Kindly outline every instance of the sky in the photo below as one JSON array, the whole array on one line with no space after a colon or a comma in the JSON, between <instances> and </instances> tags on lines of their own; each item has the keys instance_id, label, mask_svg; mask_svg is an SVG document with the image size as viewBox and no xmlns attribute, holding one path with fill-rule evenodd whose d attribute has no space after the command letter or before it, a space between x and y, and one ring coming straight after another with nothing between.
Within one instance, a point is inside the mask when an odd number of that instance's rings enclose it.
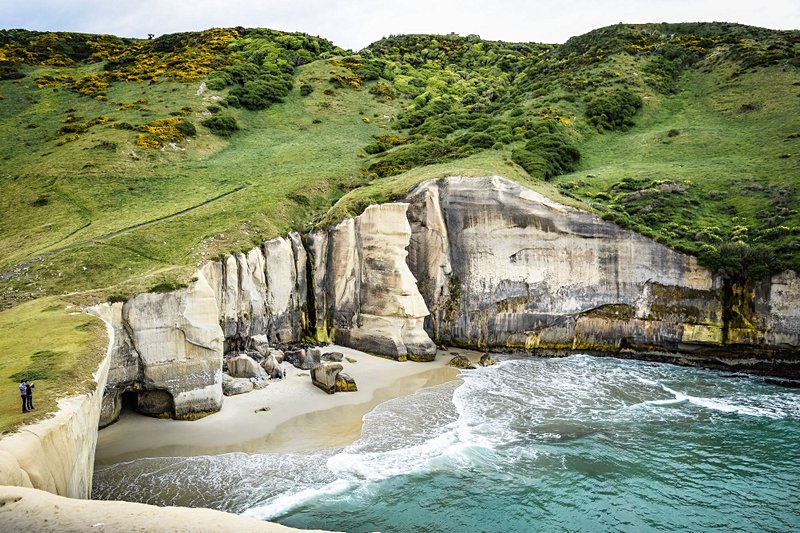
<instances>
[{"instance_id":1,"label":"sky","mask_svg":"<svg viewBox=\"0 0 800 533\"><path fill-rule=\"evenodd\" d=\"M123 37L144 37L178 32L197 31L214 27L261 27L287 31L298 31L327 38L343 48L358 50L379 39L391 35L421 33L480 35L483 39L559 43L597 28L618 23L719 21L739 23L776 29L800 29L800 0L424 0L101 0L0 0L0 28L111 34Z\"/></svg>"}]
</instances>

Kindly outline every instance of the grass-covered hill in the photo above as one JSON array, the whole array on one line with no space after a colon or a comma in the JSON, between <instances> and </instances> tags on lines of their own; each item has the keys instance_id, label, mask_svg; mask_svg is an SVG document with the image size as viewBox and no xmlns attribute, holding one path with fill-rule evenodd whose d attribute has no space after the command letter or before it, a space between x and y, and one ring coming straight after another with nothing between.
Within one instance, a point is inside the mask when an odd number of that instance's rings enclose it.
<instances>
[{"instance_id":1,"label":"grass-covered hill","mask_svg":"<svg viewBox=\"0 0 800 533\"><path fill-rule=\"evenodd\" d=\"M487 41L476 36L434 35L392 36L353 54L319 37L261 29L228 28L139 40L111 36L0 30L0 306L5 336L14 335L15 313L32 314L33 299L59 297L62 304L120 299L139 291L167 289L187 282L197 264L221 254L244 249L288 231L329 224L372 203L399 197L415 182L437 176L502 174L564 202L583 207L700 258L705 264L731 278L758 278L789 267L800 271L800 31L774 31L732 24L611 25L557 45ZM32 351L21 347L19 356L31 358Z\"/></svg>"}]
</instances>

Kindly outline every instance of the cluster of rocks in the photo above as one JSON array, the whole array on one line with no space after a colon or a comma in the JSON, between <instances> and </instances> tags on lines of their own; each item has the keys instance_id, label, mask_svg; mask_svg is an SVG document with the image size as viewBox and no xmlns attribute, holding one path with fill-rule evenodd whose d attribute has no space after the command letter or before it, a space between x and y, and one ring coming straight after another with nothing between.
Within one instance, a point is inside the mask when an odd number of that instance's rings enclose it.
<instances>
[{"instance_id":1,"label":"cluster of rocks","mask_svg":"<svg viewBox=\"0 0 800 533\"><path fill-rule=\"evenodd\" d=\"M460 369L475 369L476 367L467 357L456 353L447 364ZM489 353L484 353L480 358L478 364L483 367L492 366L497 362L494 356Z\"/></svg>"},{"instance_id":2,"label":"cluster of rocks","mask_svg":"<svg viewBox=\"0 0 800 533\"><path fill-rule=\"evenodd\" d=\"M291 345L282 350L269 346L266 336L261 335L252 337L250 349L245 352L225 355L223 370L223 393L227 396L245 393L266 387L268 379L282 379L287 375L281 365L284 361L301 370L310 370L313 384L328 393L341 392L352 392L357 390L357 386L353 378L342 372L341 362L345 356L340 352L323 352L322 348L305 345Z\"/></svg>"},{"instance_id":3,"label":"cluster of rocks","mask_svg":"<svg viewBox=\"0 0 800 533\"><path fill-rule=\"evenodd\" d=\"M267 387L267 379L281 379L285 377L285 372L281 366L285 358L284 351L269 346L266 336L258 335L251 338L251 349L242 353L227 354L224 359L223 370L226 370L222 380L223 393L227 396L245 393Z\"/></svg>"}]
</instances>

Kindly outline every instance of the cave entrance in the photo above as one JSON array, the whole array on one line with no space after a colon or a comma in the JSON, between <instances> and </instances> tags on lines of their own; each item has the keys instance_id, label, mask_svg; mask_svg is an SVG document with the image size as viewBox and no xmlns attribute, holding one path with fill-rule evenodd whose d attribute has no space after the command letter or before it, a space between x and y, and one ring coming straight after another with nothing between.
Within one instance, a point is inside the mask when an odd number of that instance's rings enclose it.
<instances>
[{"instance_id":1,"label":"cave entrance","mask_svg":"<svg viewBox=\"0 0 800 533\"><path fill-rule=\"evenodd\" d=\"M127 415L125 414L139 413L138 404L138 391L131 390L127 390L122 392L121 397L121 407L120 416Z\"/></svg>"}]
</instances>

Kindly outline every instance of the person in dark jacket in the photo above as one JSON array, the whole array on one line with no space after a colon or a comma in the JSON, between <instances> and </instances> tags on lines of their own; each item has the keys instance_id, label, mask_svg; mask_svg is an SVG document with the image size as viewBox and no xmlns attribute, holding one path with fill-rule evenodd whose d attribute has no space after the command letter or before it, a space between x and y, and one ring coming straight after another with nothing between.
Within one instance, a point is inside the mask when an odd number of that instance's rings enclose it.
<instances>
[{"instance_id":1,"label":"person in dark jacket","mask_svg":"<svg viewBox=\"0 0 800 533\"><path fill-rule=\"evenodd\" d=\"M32 402L32 390L35 385L31 383L26 380L25 384L26 386L26 403L28 412L34 409Z\"/></svg>"},{"instance_id":2,"label":"person in dark jacket","mask_svg":"<svg viewBox=\"0 0 800 533\"><path fill-rule=\"evenodd\" d=\"M22 379L20 382L19 387L22 403L22 412L25 413L28 411L27 406L27 393L26 380Z\"/></svg>"}]
</instances>

